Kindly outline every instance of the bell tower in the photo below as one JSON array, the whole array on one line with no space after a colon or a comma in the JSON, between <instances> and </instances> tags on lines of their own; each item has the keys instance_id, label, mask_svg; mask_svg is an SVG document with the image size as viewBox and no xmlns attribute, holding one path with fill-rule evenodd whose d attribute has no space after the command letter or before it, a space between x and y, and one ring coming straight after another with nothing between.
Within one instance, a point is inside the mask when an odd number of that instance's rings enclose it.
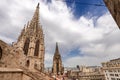
<instances>
[{"instance_id":1,"label":"bell tower","mask_svg":"<svg viewBox=\"0 0 120 80\"><path fill-rule=\"evenodd\" d=\"M44 40L44 36L43 32L42 27L40 24L39 17L39 2L36 8L35 12L31 21L27 23L28 24L24 26L24 28L21 33L19 37L17 42L17 46L23 50L23 52L26 57L25 66L26 67L31 70L36 70L34 69L41 71L41 73L44 69L44 57L45 53Z\"/></svg>"},{"instance_id":2,"label":"bell tower","mask_svg":"<svg viewBox=\"0 0 120 80\"><path fill-rule=\"evenodd\" d=\"M61 56L59 52L58 43L56 43L56 47L55 52L53 59L53 62L52 73L57 74L62 74L63 72L63 68L62 63Z\"/></svg>"}]
</instances>

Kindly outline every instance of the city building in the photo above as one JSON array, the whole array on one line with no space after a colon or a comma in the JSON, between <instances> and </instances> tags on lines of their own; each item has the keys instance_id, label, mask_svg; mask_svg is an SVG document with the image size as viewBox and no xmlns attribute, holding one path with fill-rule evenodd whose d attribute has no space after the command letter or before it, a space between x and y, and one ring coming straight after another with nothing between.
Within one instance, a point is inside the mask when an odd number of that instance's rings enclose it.
<instances>
[{"instance_id":1,"label":"city building","mask_svg":"<svg viewBox=\"0 0 120 80\"><path fill-rule=\"evenodd\" d=\"M52 73L58 75L59 74L63 74L64 72L64 68L62 64L62 61L61 56L59 52L58 44L56 42L56 47L55 52L53 58L53 62Z\"/></svg>"},{"instance_id":2,"label":"city building","mask_svg":"<svg viewBox=\"0 0 120 80\"><path fill-rule=\"evenodd\" d=\"M90 73L82 73L78 74L81 76L79 76L79 80L105 80L104 74L97 72L92 72Z\"/></svg>"},{"instance_id":3,"label":"city building","mask_svg":"<svg viewBox=\"0 0 120 80\"><path fill-rule=\"evenodd\" d=\"M80 80L105 80L105 77L102 71L102 68L99 66L80 66L80 70L79 77Z\"/></svg>"},{"instance_id":4,"label":"city building","mask_svg":"<svg viewBox=\"0 0 120 80\"><path fill-rule=\"evenodd\" d=\"M71 79L85 80L105 80L105 76L104 75L101 67L99 66L78 66L80 67L72 68L65 68L66 71L67 69L67 73L66 73L68 78Z\"/></svg>"},{"instance_id":5,"label":"city building","mask_svg":"<svg viewBox=\"0 0 120 80\"><path fill-rule=\"evenodd\" d=\"M80 66L80 68L79 68L81 72L88 73L93 72L97 72L95 71L100 72L101 71L101 67L99 66Z\"/></svg>"},{"instance_id":6,"label":"city building","mask_svg":"<svg viewBox=\"0 0 120 80\"><path fill-rule=\"evenodd\" d=\"M102 64L104 73L106 80L120 80L120 58L116 59L114 59L107 62L103 62Z\"/></svg>"}]
</instances>

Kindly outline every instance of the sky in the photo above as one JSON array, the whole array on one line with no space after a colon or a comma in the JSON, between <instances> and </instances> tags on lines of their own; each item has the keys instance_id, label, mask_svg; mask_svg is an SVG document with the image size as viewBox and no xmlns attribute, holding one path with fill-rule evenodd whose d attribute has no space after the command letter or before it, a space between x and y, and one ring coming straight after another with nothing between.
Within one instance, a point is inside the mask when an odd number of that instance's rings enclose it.
<instances>
[{"instance_id":1,"label":"sky","mask_svg":"<svg viewBox=\"0 0 120 80\"><path fill-rule=\"evenodd\" d=\"M58 41L59 49L62 59L64 67L76 67L76 65L80 65L93 66L99 65L100 66L102 62L105 62L112 59L119 58L120 56L119 51L120 53L120 37L117 37L120 35L120 31L114 20L109 12L105 6L105 5L102 0L75 0L77 1L69 0L64 1L60 0L9 0L3 0L0 4L0 39L9 44L13 43L11 42L16 42L18 37L19 36L21 31L26 23L31 20L35 10L38 2L40 2L40 24L42 25L43 31L45 35L45 66L48 67L52 67L53 56L55 51L55 45ZM98 6L96 6L97 3Z\"/></svg>"}]
</instances>

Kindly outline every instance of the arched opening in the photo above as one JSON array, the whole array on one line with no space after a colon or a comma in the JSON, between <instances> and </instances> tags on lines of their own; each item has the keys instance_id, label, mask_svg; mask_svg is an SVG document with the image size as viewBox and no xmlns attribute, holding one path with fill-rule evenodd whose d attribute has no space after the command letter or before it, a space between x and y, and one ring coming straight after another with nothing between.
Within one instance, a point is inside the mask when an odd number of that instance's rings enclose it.
<instances>
[{"instance_id":1,"label":"arched opening","mask_svg":"<svg viewBox=\"0 0 120 80\"><path fill-rule=\"evenodd\" d=\"M2 57L2 48L0 46L0 60Z\"/></svg>"},{"instance_id":2,"label":"arched opening","mask_svg":"<svg viewBox=\"0 0 120 80\"><path fill-rule=\"evenodd\" d=\"M29 54L28 53L29 46L30 40L28 37L25 42L23 50L25 55Z\"/></svg>"},{"instance_id":3,"label":"arched opening","mask_svg":"<svg viewBox=\"0 0 120 80\"><path fill-rule=\"evenodd\" d=\"M30 63L30 61L28 59L26 62L26 66L29 67Z\"/></svg>"},{"instance_id":4,"label":"arched opening","mask_svg":"<svg viewBox=\"0 0 120 80\"><path fill-rule=\"evenodd\" d=\"M56 65L57 75L59 72L59 62L57 62Z\"/></svg>"},{"instance_id":5,"label":"arched opening","mask_svg":"<svg viewBox=\"0 0 120 80\"><path fill-rule=\"evenodd\" d=\"M40 41L38 40L37 39L35 47L34 56L38 56L39 52L39 47Z\"/></svg>"}]
</instances>

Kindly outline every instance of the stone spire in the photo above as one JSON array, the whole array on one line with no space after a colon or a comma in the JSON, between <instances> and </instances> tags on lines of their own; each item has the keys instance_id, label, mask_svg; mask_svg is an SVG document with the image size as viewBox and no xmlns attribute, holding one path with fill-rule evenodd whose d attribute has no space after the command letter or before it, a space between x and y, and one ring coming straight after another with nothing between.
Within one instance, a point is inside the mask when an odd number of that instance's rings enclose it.
<instances>
[{"instance_id":1,"label":"stone spire","mask_svg":"<svg viewBox=\"0 0 120 80\"><path fill-rule=\"evenodd\" d=\"M61 56L59 52L59 49L57 41L56 43L56 47L54 55L54 59L59 58L61 61Z\"/></svg>"},{"instance_id":2,"label":"stone spire","mask_svg":"<svg viewBox=\"0 0 120 80\"><path fill-rule=\"evenodd\" d=\"M40 28L39 19L39 2L36 8L35 12L31 21L30 22L30 28L35 30L36 32L38 29L39 26Z\"/></svg>"},{"instance_id":3,"label":"stone spire","mask_svg":"<svg viewBox=\"0 0 120 80\"><path fill-rule=\"evenodd\" d=\"M59 54L59 52L58 43L56 41L56 45L55 54Z\"/></svg>"},{"instance_id":4,"label":"stone spire","mask_svg":"<svg viewBox=\"0 0 120 80\"><path fill-rule=\"evenodd\" d=\"M17 46L19 46L22 51L23 49L23 52L26 57L25 66L32 71L33 69L33 72L35 68L36 69L43 72L44 70L44 59L45 51L44 42L44 38L43 31L41 27L43 26L40 25L39 18L39 2L38 4L35 11L33 16L32 19L33 20L30 20L22 31L20 36L17 42Z\"/></svg>"},{"instance_id":5,"label":"stone spire","mask_svg":"<svg viewBox=\"0 0 120 80\"><path fill-rule=\"evenodd\" d=\"M43 32L40 24L40 21L39 21L39 2L34 13L34 15L33 15L32 20L27 23L27 25L24 26L24 29L22 30L21 35L19 36L18 41L23 38L22 37L24 37L24 35L27 35L28 34L30 37L31 35L43 35ZM39 33L39 32L41 32ZM42 33L40 34L40 33ZM27 36L28 37L28 36Z\"/></svg>"},{"instance_id":6,"label":"stone spire","mask_svg":"<svg viewBox=\"0 0 120 80\"><path fill-rule=\"evenodd\" d=\"M56 47L53 59L53 62L52 73L57 74L62 74L63 72L63 68L62 63L61 56L59 52L58 43L56 43Z\"/></svg>"}]
</instances>

